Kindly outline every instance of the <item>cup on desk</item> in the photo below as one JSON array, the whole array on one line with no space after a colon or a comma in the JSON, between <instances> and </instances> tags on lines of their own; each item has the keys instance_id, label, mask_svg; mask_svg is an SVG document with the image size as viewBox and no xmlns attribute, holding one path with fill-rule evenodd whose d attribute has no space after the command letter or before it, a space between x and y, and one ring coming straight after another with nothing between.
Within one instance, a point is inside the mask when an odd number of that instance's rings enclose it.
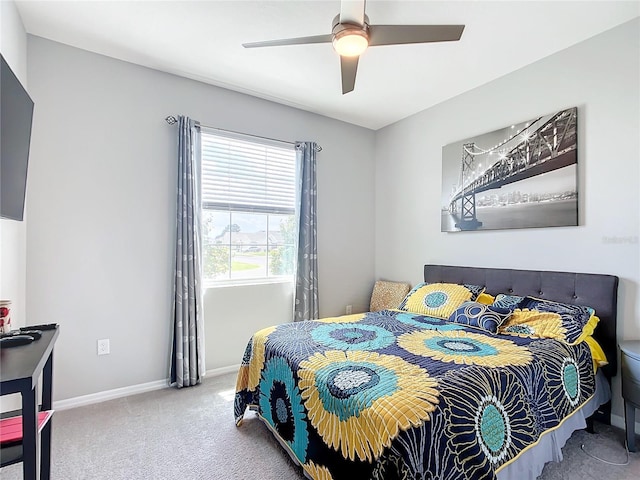
<instances>
[{"instance_id":1,"label":"cup on desk","mask_svg":"<svg viewBox=\"0 0 640 480\"><path fill-rule=\"evenodd\" d=\"M11 300L0 300L0 334L9 333L11 330Z\"/></svg>"}]
</instances>

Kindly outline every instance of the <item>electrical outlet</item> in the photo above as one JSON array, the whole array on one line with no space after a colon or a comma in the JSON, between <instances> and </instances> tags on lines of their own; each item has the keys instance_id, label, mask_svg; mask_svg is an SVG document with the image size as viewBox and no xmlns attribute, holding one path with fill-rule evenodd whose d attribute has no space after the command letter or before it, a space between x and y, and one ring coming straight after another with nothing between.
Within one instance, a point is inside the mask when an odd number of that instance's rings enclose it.
<instances>
[{"instance_id":1,"label":"electrical outlet","mask_svg":"<svg viewBox=\"0 0 640 480\"><path fill-rule=\"evenodd\" d=\"M97 340L97 355L106 355L110 353L110 344L109 339L100 339L102 340Z\"/></svg>"},{"instance_id":2,"label":"electrical outlet","mask_svg":"<svg viewBox=\"0 0 640 480\"><path fill-rule=\"evenodd\" d=\"M345 312L348 315L352 314L352 305L346 305Z\"/></svg>"}]
</instances>

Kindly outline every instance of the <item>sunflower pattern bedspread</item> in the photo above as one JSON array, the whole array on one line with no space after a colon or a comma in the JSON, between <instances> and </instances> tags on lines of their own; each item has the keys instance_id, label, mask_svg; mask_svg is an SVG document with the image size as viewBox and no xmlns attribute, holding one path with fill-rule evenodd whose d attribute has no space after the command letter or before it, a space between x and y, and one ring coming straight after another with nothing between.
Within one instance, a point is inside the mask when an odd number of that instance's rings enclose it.
<instances>
[{"instance_id":1,"label":"sunflower pattern bedspread","mask_svg":"<svg viewBox=\"0 0 640 480\"><path fill-rule=\"evenodd\" d=\"M595 385L590 350L584 343L572 346L557 340L497 335L435 318L397 311L386 310L362 315L279 325L258 331L247 345L237 382L234 410L237 426L241 425L247 406L256 411L300 464L308 476L316 480L339 479L494 479L497 471L538 440L542 433L557 426L594 394Z\"/></svg>"}]
</instances>

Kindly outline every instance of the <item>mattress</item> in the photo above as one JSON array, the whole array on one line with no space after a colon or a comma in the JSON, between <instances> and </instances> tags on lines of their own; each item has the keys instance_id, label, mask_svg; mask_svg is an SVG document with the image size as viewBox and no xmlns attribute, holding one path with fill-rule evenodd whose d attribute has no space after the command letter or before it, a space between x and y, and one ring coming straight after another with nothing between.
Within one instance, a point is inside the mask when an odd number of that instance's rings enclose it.
<instances>
[{"instance_id":1,"label":"mattress","mask_svg":"<svg viewBox=\"0 0 640 480\"><path fill-rule=\"evenodd\" d=\"M584 427L584 420L600 403L603 389L597 389L589 348L586 344L570 345L557 340L500 335L426 316L388 310L359 316L280 325L256 333L247 345L237 383L234 410L237 425L241 425L246 408L253 408L310 479L384 478L495 479L536 478L546 461L562 458L559 450L573 430Z\"/></svg>"}]
</instances>

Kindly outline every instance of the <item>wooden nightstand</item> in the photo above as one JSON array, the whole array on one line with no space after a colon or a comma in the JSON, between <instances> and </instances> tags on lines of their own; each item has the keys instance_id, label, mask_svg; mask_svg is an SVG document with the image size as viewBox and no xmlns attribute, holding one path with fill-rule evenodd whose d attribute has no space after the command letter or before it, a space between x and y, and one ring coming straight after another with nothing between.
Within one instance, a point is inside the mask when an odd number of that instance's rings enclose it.
<instances>
[{"instance_id":1,"label":"wooden nightstand","mask_svg":"<svg viewBox=\"0 0 640 480\"><path fill-rule=\"evenodd\" d=\"M636 341L624 341L619 344L621 352L622 392L625 405L625 423L627 442L628 448L630 452L635 452L635 409L640 407L640 340Z\"/></svg>"}]
</instances>

